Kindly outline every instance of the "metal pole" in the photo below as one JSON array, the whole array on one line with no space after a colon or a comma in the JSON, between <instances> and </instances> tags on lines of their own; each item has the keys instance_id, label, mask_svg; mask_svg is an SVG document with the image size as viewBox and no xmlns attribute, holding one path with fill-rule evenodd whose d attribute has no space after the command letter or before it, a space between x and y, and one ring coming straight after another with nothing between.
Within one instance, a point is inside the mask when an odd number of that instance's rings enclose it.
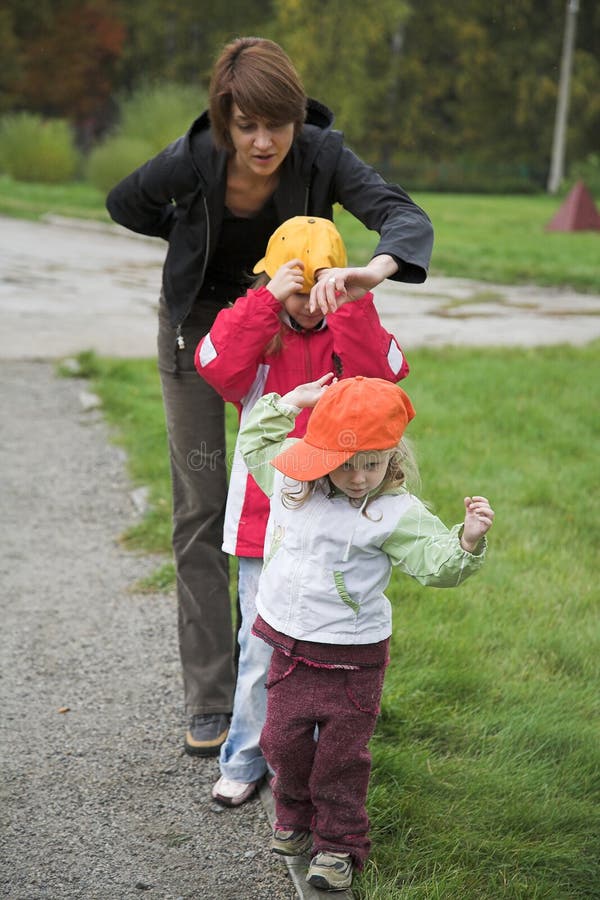
<instances>
[{"instance_id":1,"label":"metal pole","mask_svg":"<svg viewBox=\"0 0 600 900\"><path fill-rule=\"evenodd\" d=\"M564 165L568 110L570 94L570 83L577 16L579 8L579 0L568 0L567 5L561 63L559 87L553 140L551 164L547 187L549 193L554 194L558 191L564 175Z\"/></svg>"}]
</instances>

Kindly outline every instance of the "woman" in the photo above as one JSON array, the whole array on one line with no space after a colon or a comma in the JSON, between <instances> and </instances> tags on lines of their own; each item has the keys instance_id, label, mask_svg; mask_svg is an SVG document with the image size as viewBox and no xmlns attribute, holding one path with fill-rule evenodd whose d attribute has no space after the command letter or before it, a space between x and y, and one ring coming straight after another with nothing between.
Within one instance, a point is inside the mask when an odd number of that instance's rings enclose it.
<instances>
[{"instance_id":1,"label":"woman","mask_svg":"<svg viewBox=\"0 0 600 900\"><path fill-rule=\"evenodd\" d=\"M311 292L311 305L325 312L335 309L335 292L359 277L364 290L374 287L386 278L416 283L425 281L434 237L429 219L399 186L388 184L344 145L342 133L332 130L333 116L325 106L307 98L297 72L283 50L271 41L252 37L236 39L225 47L214 66L209 92L209 110L193 123L188 132L120 182L108 195L107 208L115 221L134 231L168 240L159 310L158 358L168 434L173 490L173 546L177 572L179 635L186 713L191 717L185 739L186 752L202 756L216 756L227 734L234 683L234 672L227 558L221 549L226 480L223 401L196 373L194 365L194 349L210 328L218 311L243 293L255 262L263 257L269 237L281 222L300 214L333 219L333 204L338 202L381 238L367 267L330 270Z\"/></svg>"}]
</instances>

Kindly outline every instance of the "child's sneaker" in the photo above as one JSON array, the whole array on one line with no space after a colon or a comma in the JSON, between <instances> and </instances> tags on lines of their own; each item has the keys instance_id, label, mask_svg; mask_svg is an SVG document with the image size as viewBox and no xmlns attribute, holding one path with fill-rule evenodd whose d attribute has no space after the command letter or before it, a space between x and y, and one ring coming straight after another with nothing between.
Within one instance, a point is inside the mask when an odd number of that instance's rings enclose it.
<instances>
[{"instance_id":1,"label":"child's sneaker","mask_svg":"<svg viewBox=\"0 0 600 900\"><path fill-rule=\"evenodd\" d=\"M273 835L271 846L271 851L277 854L285 856L299 856L311 849L312 845L312 834L308 831L275 829Z\"/></svg>"},{"instance_id":2,"label":"child's sneaker","mask_svg":"<svg viewBox=\"0 0 600 900\"><path fill-rule=\"evenodd\" d=\"M351 856L347 853L325 852L320 852L315 855L310 864L306 878L306 881L315 887L323 890L336 891L345 890L351 886L353 875L353 864Z\"/></svg>"},{"instance_id":3,"label":"child's sneaker","mask_svg":"<svg viewBox=\"0 0 600 900\"><path fill-rule=\"evenodd\" d=\"M240 782L221 776L212 789L211 794L216 801L222 805L231 807L235 807L244 803L253 796L261 780L259 780L248 783Z\"/></svg>"}]
</instances>

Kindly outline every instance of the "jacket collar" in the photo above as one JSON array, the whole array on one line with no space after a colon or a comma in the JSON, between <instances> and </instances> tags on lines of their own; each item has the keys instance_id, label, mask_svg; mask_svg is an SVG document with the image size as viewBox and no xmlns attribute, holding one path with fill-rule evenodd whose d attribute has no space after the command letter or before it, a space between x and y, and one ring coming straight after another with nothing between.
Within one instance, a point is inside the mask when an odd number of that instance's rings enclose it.
<instances>
[{"instance_id":1,"label":"jacket collar","mask_svg":"<svg viewBox=\"0 0 600 900\"><path fill-rule=\"evenodd\" d=\"M280 320L293 331L297 333L314 333L319 332L327 328L327 320L325 316L313 329L305 329L283 309L280 315Z\"/></svg>"}]
</instances>

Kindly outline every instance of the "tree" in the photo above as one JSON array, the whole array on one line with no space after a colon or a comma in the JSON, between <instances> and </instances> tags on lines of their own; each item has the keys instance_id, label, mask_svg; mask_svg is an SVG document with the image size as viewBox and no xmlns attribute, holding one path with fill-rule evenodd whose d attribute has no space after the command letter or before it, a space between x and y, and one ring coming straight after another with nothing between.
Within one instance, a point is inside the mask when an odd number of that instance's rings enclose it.
<instances>
[{"instance_id":1,"label":"tree","mask_svg":"<svg viewBox=\"0 0 600 900\"><path fill-rule=\"evenodd\" d=\"M21 103L29 109L51 116L66 117L79 126L100 116L113 90L113 75L115 63L121 52L125 36L125 29L117 17L110 0L91 0L87 4L63 3L54 16L50 28L40 29L23 40L21 53L22 65L22 76L18 86Z\"/></svg>"},{"instance_id":2,"label":"tree","mask_svg":"<svg viewBox=\"0 0 600 900\"><path fill-rule=\"evenodd\" d=\"M106 113L123 94L164 81L206 88L214 60L224 42L240 34L257 34L277 40L292 57L309 92L332 108L350 145L389 176L413 184L441 186L441 169L483 174L491 190L501 168L542 187L547 176L558 87L565 0L454 0L260 0L202 0L190 5L171 0L4 0L0 14L3 67L0 76L0 108L69 116L73 122L93 121L96 132L107 122ZM581 0L573 65L566 163L584 159L600 145L600 4ZM509 178L497 187L508 189Z\"/></svg>"},{"instance_id":3,"label":"tree","mask_svg":"<svg viewBox=\"0 0 600 900\"><path fill-rule=\"evenodd\" d=\"M0 13L0 45L2 49L3 61L0 70L0 112L10 110L18 93L18 83L21 76L21 65L19 55L19 42L15 32L14 20L12 12L9 8L1 8Z\"/></svg>"},{"instance_id":4,"label":"tree","mask_svg":"<svg viewBox=\"0 0 600 900\"><path fill-rule=\"evenodd\" d=\"M119 65L120 87L130 91L141 85L158 81L173 81L207 86L214 58L225 41L236 35L262 33L263 25L270 15L270 4L264 0L206 0L199 3L181 3L174 0L115 0L128 36Z\"/></svg>"},{"instance_id":5,"label":"tree","mask_svg":"<svg viewBox=\"0 0 600 900\"><path fill-rule=\"evenodd\" d=\"M379 147L379 152L370 156L384 157L398 114L398 87L403 58L403 28L409 5L397 0L381 0L376 4L342 0L275 0L272 33L292 58L302 77L308 93L330 106L335 112L338 124L345 131L347 139L361 149Z\"/></svg>"}]
</instances>

